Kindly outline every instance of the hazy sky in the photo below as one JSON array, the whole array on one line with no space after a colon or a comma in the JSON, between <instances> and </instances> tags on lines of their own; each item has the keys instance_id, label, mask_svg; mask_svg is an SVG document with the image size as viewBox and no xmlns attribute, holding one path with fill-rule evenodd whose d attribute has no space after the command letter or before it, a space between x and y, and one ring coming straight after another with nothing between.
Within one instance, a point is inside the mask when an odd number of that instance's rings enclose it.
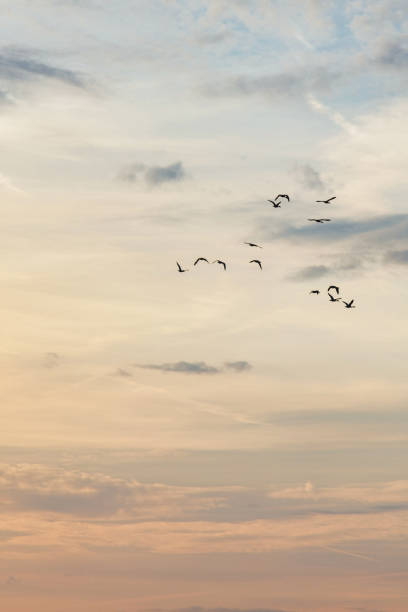
<instances>
[{"instance_id":1,"label":"hazy sky","mask_svg":"<svg viewBox=\"0 0 408 612\"><path fill-rule=\"evenodd\" d=\"M9 612L329 612L405 612L408 608L408 415L407 411L408 305L408 210L407 206L408 22L405 0L0 0L1 295L0 596L1 608ZM355 310L327 300L326 289L339 284L343 299L355 299ZM266 201L280 193L290 193L291 201L274 210ZM227 261L227 271L218 265L192 265L198 256ZM310 217L331 217L326 225L311 224ZM263 245L262 250L243 245L246 240ZM331 205L314 202L335 195ZM176 260L190 271L179 275ZM260 257L263 270L248 261Z\"/></svg>"}]
</instances>

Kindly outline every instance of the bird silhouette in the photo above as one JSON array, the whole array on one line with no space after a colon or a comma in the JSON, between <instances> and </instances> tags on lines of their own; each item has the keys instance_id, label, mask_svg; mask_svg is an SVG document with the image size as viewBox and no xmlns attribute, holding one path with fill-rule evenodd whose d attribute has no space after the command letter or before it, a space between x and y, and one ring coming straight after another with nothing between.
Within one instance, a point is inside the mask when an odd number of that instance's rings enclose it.
<instances>
[{"instance_id":1,"label":"bird silhouette","mask_svg":"<svg viewBox=\"0 0 408 612\"><path fill-rule=\"evenodd\" d=\"M183 269L177 261L176 264L177 262L178 272L182 273L188 271L188 269Z\"/></svg>"},{"instance_id":2,"label":"bird silhouette","mask_svg":"<svg viewBox=\"0 0 408 612\"><path fill-rule=\"evenodd\" d=\"M318 219L312 218L307 220L311 221L315 221L317 223L322 223L331 221L331 219L324 218Z\"/></svg>"},{"instance_id":3,"label":"bird silhouette","mask_svg":"<svg viewBox=\"0 0 408 612\"><path fill-rule=\"evenodd\" d=\"M341 300L341 298L340 297L336 298L335 298L329 293L330 302L337 302Z\"/></svg>"},{"instance_id":4,"label":"bird silhouette","mask_svg":"<svg viewBox=\"0 0 408 612\"><path fill-rule=\"evenodd\" d=\"M329 294L332 288L333 289L336 291L337 295L339 295L339 288L340 287L336 286L330 285L332 286L329 286L327 290Z\"/></svg>"},{"instance_id":5,"label":"bird silhouette","mask_svg":"<svg viewBox=\"0 0 408 612\"><path fill-rule=\"evenodd\" d=\"M336 199L336 196L334 196L326 200L321 200L315 201L318 203L322 203L329 204L332 200Z\"/></svg>"},{"instance_id":6,"label":"bird silhouette","mask_svg":"<svg viewBox=\"0 0 408 612\"><path fill-rule=\"evenodd\" d=\"M248 263L257 263L262 271L262 265L260 260L256 259L252 260Z\"/></svg>"},{"instance_id":7,"label":"bird silhouette","mask_svg":"<svg viewBox=\"0 0 408 612\"><path fill-rule=\"evenodd\" d=\"M280 203L278 203L273 200L266 200L269 202L273 205L274 208L281 208Z\"/></svg>"},{"instance_id":8,"label":"bird silhouette","mask_svg":"<svg viewBox=\"0 0 408 612\"><path fill-rule=\"evenodd\" d=\"M316 295L320 294L320 290L313 290L309 292L311 293L309 294L316 294Z\"/></svg>"},{"instance_id":9,"label":"bird silhouette","mask_svg":"<svg viewBox=\"0 0 408 612\"><path fill-rule=\"evenodd\" d=\"M263 247L254 243L248 242L244 242L244 244L246 244L250 246L251 247L263 248Z\"/></svg>"},{"instance_id":10,"label":"bird silhouette","mask_svg":"<svg viewBox=\"0 0 408 612\"><path fill-rule=\"evenodd\" d=\"M198 262L200 261L204 261L208 263L209 263L207 259L202 257L199 257L199 259L198 257L194 263L194 266L197 265Z\"/></svg>"},{"instance_id":11,"label":"bird silhouette","mask_svg":"<svg viewBox=\"0 0 408 612\"><path fill-rule=\"evenodd\" d=\"M216 260L211 263L217 263L223 265L224 269L225 270L226 270L226 266L225 262L224 262L220 260Z\"/></svg>"},{"instance_id":12,"label":"bird silhouette","mask_svg":"<svg viewBox=\"0 0 408 612\"><path fill-rule=\"evenodd\" d=\"M275 197L275 200L279 198L286 198L289 203L290 200L289 195L285 194L280 194Z\"/></svg>"},{"instance_id":13,"label":"bird silhouette","mask_svg":"<svg viewBox=\"0 0 408 612\"><path fill-rule=\"evenodd\" d=\"M347 302L343 300L343 304L344 303L346 308L355 308L354 304L353 306L354 300L354 299L349 302Z\"/></svg>"}]
</instances>

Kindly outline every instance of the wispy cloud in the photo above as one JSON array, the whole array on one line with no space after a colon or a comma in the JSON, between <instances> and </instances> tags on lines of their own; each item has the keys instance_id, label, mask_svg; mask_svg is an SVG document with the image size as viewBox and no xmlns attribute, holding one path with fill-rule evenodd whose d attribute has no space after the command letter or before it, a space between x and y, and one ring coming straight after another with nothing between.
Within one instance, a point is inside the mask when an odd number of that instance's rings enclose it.
<instances>
[{"instance_id":1,"label":"wispy cloud","mask_svg":"<svg viewBox=\"0 0 408 612\"><path fill-rule=\"evenodd\" d=\"M323 180L319 172L309 164L297 164L295 167L295 173L297 178L302 185L307 188L311 190L318 190L322 191L328 188Z\"/></svg>"},{"instance_id":2,"label":"wispy cloud","mask_svg":"<svg viewBox=\"0 0 408 612\"><path fill-rule=\"evenodd\" d=\"M388 251L385 255L384 259L386 263L408 265L408 250L404 249L406 250L402 250Z\"/></svg>"},{"instance_id":3,"label":"wispy cloud","mask_svg":"<svg viewBox=\"0 0 408 612\"><path fill-rule=\"evenodd\" d=\"M331 272L331 268L327 266L323 265L311 265L313 266L308 266L301 269L294 274L290 278L295 281L310 280L317 279L327 275Z\"/></svg>"},{"instance_id":4,"label":"wispy cloud","mask_svg":"<svg viewBox=\"0 0 408 612\"><path fill-rule=\"evenodd\" d=\"M46 78L60 81L72 86L80 88L87 88L87 82L84 76L79 72L60 67L35 59L32 52L24 49L16 48L8 48L0 52L0 75L3 79L24 81L34 78Z\"/></svg>"}]
</instances>

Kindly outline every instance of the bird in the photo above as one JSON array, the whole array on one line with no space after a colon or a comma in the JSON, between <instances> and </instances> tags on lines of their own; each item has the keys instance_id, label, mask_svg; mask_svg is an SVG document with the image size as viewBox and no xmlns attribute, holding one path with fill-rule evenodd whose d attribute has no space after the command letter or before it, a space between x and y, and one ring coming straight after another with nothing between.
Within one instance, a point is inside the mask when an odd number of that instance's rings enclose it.
<instances>
[{"instance_id":1,"label":"bird","mask_svg":"<svg viewBox=\"0 0 408 612\"><path fill-rule=\"evenodd\" d=\"M207 259L202 257L199 257L199 259L198 257L194 263L194 266L197 265L198 262L200 261L204 261L208 263L209 263Z\"/></svg>"},{"instance_id":2,"label":"bird","mask_svg":"<svg viewBox=\"0 0 408 612\"><path fill-rule=\"evenodd\" d=\"M336 291L337 295L339 295L339 287L331 285L332 286L329 286L327 290L328 292L329 294L330 292L330 290L333 289Z\"/></svg>"},{"instance_id":3,"label":"bird","mask_svg":"<svg viewBox=\"0 0 408 612\"><path fill-rule=\"evenodd\" d=\"M263 248L263 247L254 243L248 242L244 242L244 244L246 244L250 246L251 247Z\"/></svg>"},{"instance_id":4,"label":"bird","mask_svg":"<svg viewBox=\"0 0 408 612\"><path fill-rule=\"evenodd\" d=\"M328 294L331 302L337 302L341 300L341 298L340 297L336 298L334 298L330 293Z\"/></svg>"},{"instance_id":5,"label":"bird","mask_svg":"<svg viewBox=\"0 0 408 612\"><path fill-rule=\"evenodd\" d=\"M322 203L329 204L332 200L336 199L336 196L334 196L326 200L321 200L315 201L318 203Z\"/></svg>"},{"instance_id":6,"label":"bird","mask_svg":"<svg viewBox=\"0 0 408 612\"><path fill-rule=\"evenodd\" d=\"M224 269L225 270L226 270L226 266L225 262L224 262L220 260L216 260L211 263L217 263L223 265Z\"/></svg>"},{"instance_id":7,"label":"bird","mask_svg":"<svg viewBox=\"0 0 408 612\"><path fill-rule=\"evenodd\" d=\"M316 295L320 294L320 290L313 290L309 292L311 293L309 294L316 294Z\"/></svg>"},{"instance_id":8,"label":"bird","mask_svg":"<svg viewBox=\"0 0 408 612\"><path fill-rule=\"evenodd\" d=\"M281 208L280 203L278 203L273 200L266 200L269 202L273 205L274 208L279 208L280 206Z\"/></svg>"},{"instance_id":9,"label":"bird","mask_svg":"<svg viewBox=\"0 0 408 612\"><path fill-rule=\"evenodd\" d=\"M187 269L183 269L177 261L176 264L177 262L178 271L181 273L188 271Z\"/></svg>"},{"instance_id":10,"label":"bird","mask_svg":"<svg viewBox=\"0 0 408 612\"><path fill-rule=\"evenodd\" d=\"M280 194L275 197L275 200L279 198L286 198L289 203L290 200L289 195L285 194Z\"/></svg>"},{"instance_id":11,"label":"bird","mask_svg":"<svg viewBox=\"0 0 408 612\"><path fill-rule=\"evenodd\" d=\"M331 219L324 218L318 219L312 218L307 220L312 221L314 221L318 223L322 223L331 221Z\"/></svg>"},{"instance_id":12,"label":"bird","mask_svg":"<svg viewBox=\"0 0 408 612\"><path fill-rule=\"evenodd\" d=\"M354 300L354 299L349 302L347 302L343 300L343 304L344 303L346 308L355 308L354 304L353 306Z\"/></svg>"},{"instance_id":13,"label":"bird","mask_svg":"<svg viewBox=\"0 0 408 612\"><path fill-rule=\"evenodd\" d=\"M256 259L252 260L248 263L257 263L262 271L262 265L260 260Z\"/></svg>"}]
</instances>

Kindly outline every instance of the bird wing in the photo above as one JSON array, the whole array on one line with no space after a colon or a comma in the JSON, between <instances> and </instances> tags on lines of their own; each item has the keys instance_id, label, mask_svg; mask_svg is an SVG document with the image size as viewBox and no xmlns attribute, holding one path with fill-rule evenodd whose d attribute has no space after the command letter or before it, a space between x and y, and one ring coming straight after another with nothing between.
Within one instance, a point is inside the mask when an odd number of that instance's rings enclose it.
<instances>
[{"instance_id":1,"label":"bird wing","mask_svg":"<svg viewBox=\"0 0 408 612\"><path fill-rule=\"evenodd\" d=\"M330 292L331 289L334 289L336 292L338 296L339 293L339 287L335 286L329 286L327 291Z\"/></svg>"},{"instance_id":2,"label":"bird wing","mask_svg":"<svg viewBox=\"0 0 408 612\"><path fill-rule=\"evenodd\" d=\"M354 300L355 299L351 300L349 304L350 306L353 305L354 301Z\"/></svg>"},{"instance_id":3,"label":"bird wing","mask_svg":"<svg viewBox=\"0 0 408 612\"><path fill-rule=\"evenodd\" d=\"M326 201L329 202L333 200L336 199L336 196L334 196L330 198Z\"/></svg>"},{"instance_id":4,"label":"bird wing","mask_svg":"<svg viewBox=\"0 0 408 612\"><path fill-rule=\"evenodd\" d=\"M324 218L320 220L323 221L329 222L332 220L330 219Z\"/></svg>"},{"instance_id":5,"label":"bird wing","mask_svg":"<svg viewBox=\"0 0 408 612\"><path fill-rule=\"evenodd\" d=\"M248 263L257 263L262 270L262 265L260 261L260 260L255 259L253 260L252 260Z\"/></svg>"},{"instance_id":6,"label":"bird wing","mask_svg":"<svg viewBox=\"0 0 408 612\"><path fill-rule=\"evenodd\" d=\"M182 271L182 269L179 263L177 262L176 261L178 268L179 269L177 270Z\"/></svg>"},{"instance_id":7,"label":"bird wing","mask_svg":"<svg viewBox=\"0 0 408 612\"><path fill-rule=\"evenodd\" d=\"M223 265L224 269L225 270L226 270L226 266L225 262L221 261L218 262Z\"/></svg>"}]
</instances>

